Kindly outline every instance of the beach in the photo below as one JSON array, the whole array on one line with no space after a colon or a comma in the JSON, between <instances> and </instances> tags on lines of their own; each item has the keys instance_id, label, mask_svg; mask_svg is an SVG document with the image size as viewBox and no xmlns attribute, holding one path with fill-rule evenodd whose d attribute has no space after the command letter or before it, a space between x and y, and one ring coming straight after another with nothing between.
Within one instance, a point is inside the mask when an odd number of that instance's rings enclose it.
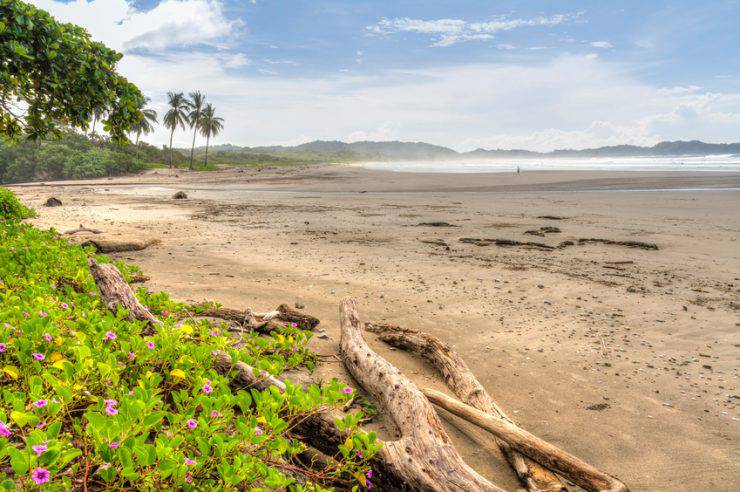
<instances>
[{"instance_id":1,"label":"beach","mask_svg":"<svg viewBox=\"0 0 740 492\"><path fill-rule=\"evenodd\" d=\"M173 174L165 169L133 177L11 186L21 199L39 212L34 224L65 231L82 225L102 230L106 238L158 239L159 245L117 256L140 266L151 279L146 286L168 291L180 300L215 300L229 307L267 311L284 302L322 319L311 345L323 360L313 377L351 379L333 355L339 353L338 303L346 295L357 297L362 319L423 330L453 345L501 407L522 427L623 480L633 490L737 490L740 485L738 385L740 277L740 172L545 171L471 174L399 173L341 165L229 170ZM517 483L488 436L445 414L451 436L469 464L504 489L514 490ZM371 346L419 384L445 390L442 380L416 357L390 348L367 334ZM384 437L394 436L393 426L380 414L371 426ZM41 206L52 195L64 204L53 209ZM172 200L173 192L183 190L187 200ZM74 240L90 238L76 233Z\"/></svg>"}]
</instances>

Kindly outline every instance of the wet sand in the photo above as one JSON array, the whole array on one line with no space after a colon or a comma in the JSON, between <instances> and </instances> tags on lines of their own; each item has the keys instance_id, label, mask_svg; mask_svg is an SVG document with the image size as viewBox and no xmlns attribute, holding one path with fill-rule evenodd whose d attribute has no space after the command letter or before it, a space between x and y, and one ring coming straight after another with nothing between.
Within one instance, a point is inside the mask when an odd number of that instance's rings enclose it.
<instances>
[{"instance_id":1,"label":"wet sand","mask_svg":"<svg viewBox=\"0 0 740 492\"><path fill-rule=\"evenodd\" d=\"M149 285L185 300L215 299L228 306L268 310L283 302L299 303L323 321L312 346L322 356L338 353L338 301L347 294L357 297L363 319L425 330L454 345L499 404L525 428L624 480L634 490L736 490L740 487L738 389L740 279L740 175L731 173L569 172L467 175L390 173L346 166L327 166L169 175L166 171L129 178L14 187L16 192L40 211L36 223L65 230L84 225L101 229L110 237L161 238L162 244L120 256L142 267L151 278ZM515 490L516 481L497 452L475 442L489 438L446 415L452 437L472 466L507 490ZM416 358L389 348L368 335L373 347L418 383L444 389L438 377ZM574 245L558 249L470 244L460 238L516 240L554 246L570 240ZM577 241L589 238L655 243L658 251ZM348 378L338 362L328 357L315 376ZM65 202L61 208L46 208L40 205L52 194ZM395 432L382 416L375 425L386 438ZM169 198L177 190L185 190L191 198L177 202ZM418 225L446 221L445 227ZM555 227L561 232L542 232L542 227Z\"/></svg>"}]
</instances>

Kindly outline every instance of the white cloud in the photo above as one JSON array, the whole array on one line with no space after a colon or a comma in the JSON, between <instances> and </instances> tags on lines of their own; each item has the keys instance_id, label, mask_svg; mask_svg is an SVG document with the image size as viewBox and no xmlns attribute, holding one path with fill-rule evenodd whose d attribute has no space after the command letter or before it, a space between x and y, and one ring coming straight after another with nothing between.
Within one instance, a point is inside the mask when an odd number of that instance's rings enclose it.
<instances>
[{"instance_id":1,"label":"white cloud","mask_svg":"<svg viewBox=\"0 0 740 492\"><path fill-rule=\"evenodd\" d=\"M596 48L609 49L613 48L613 44L607 41L594 41L590 43L590 47L591 46Z\"/></svg>"},{"instance_id":2,"label":"white cloud","mask_svg":"<svg viewBox=\"0 0 740 492\"><path fill-rule=\"evenodd\" d=\"M60 20L85 26L94 38L119 51L136 50L162 51L166 49L191 47L199 45L223 46L224 41L242 25L241 21L228 20L223 13L221 3L216 0L164 0L151 10L145 11L136 9L126 0L77 0L67 3L56 0L31 0L35 5L51 13Z\"/></svg>"},{"instance_id":3,"label":"white cloud","mask_svg":"<svg viewBox=\"0 0 740 492\"><path fill-rule=\"evenodd\" d=\"M521 147L539 150L568 147L585 147L626 143L651 144L664 139L736 140L740 114L740 94L721 94L669 91L637 81L625 67L583 56L563 55L541 65L482 64L410 70L388 70L369 76L345 72L313 77L296 77L253 75L226 70L217 58L204 54L187 57L174 56L158 59L127 55L121 69L149 94L155 95L156 110L164 110L164 94L169 90L202 89L226 121L226 128L216 141L245 145L261 145L322 139L393 139L431 142L460 149ZM160 127L152 140L162 144L169 138L166 131ZM188 135L176 132L176 145L188 145Z\"/></svg>"},{"instance_id":4,"label":"white cloud","mask_svg":"<svg viewBox=\"0 0 740 492\"><path fill-rule=\"evenodd\" d=\"M408 18L383 18L376 24L365 28L372 33L382 35L388 35L403 32L408 32L432 35L435 39L433 46L443 47L450 46L459 42L478 40L488 40L493 39L494 32L507 31L523 27L542 26L550 26L560 24L567 21L571 16L563 14L547 17L539 17L528 19L518 19L500 18L485 22L469 22L459 19L447 19L427 20Z\"/></svg>"}]
</instances>

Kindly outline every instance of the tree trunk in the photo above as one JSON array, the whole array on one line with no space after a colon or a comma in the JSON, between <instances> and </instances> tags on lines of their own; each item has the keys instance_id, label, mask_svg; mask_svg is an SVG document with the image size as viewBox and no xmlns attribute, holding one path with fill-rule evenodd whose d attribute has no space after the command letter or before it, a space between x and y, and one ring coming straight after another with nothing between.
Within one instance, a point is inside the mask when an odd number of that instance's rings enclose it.
<instances>
[{"instance_id":1,"label":"tree trunk","mask_svg":"<svg viewBox=\"0 0 740 492\"><path fill-rule=\"evenodd\" d=\"M136 145L136 158L137 168L139 164L139 152L140 148L139 145L139 141L141 132L140 129L137 133L135 147Z\"/></svg>"},{"instance_id":2,"label":"tree trunk","mask_svg":"<svg viewBox=\"0 0 740 492\"><path fill-rule=\"evenodd\" d=\"M461 401L486 413L511 421L501 408L497 405L483 386L477 379L462 358L448 345L437 338L419 331L387 325L378 325L371 323L365 323L366 330L377 335L380 340L394 347L418 354L430 363L443 377L447 385ZM496 444L513 469L523 486L532 491L561 491L566 489L557 476L537 463L512 450L506 442L496 439Z\"/></svg>"},{"instance_id":3,"label":"tree trunk","mask_svg":"<svg viewBox=\"0 0 740 492\"><path fill-rule=\"evenodd\" d=\"M193 137L192 142L190 158L189 169L193 171L194 150L194 148L196 137L198 127L197 120L194 125Z\"/></svg>"},{"instance_id":4,"label":"tree trunk","mask_svg":"<svg viewBox=\"0 0 740 492\"><path fill-rule=\"evenodd\" d=\"M340 324L341 328L340 349L345 366L357 381L380 402L393 419L402 435L400 440L386 443L383 450L391 458L387 461L395 468L395 474L407 477L419 490L440 491L501 491L466 464L452 444L434 408L414 384L399 372L395 367L371 350L362 336L355 299L346 298L340 304Z\"/></svg>"},{"instance_id":5,"label":"tree trunk","mask_svg":"<svg viewBox=\"0 0 740 492\"><path fill-rule=\"evenodd\" d=\"M175 129L174 126L172 130L171 129L170 146L170 169L174 168L173 167L173 137Z\"/></svg>"},{"instance_id":6,"label":"tree trunk","mask_svg":"<svg viewBox=\"0 0 740 492\"><path fill-rule=\"evenodd\" d=\"M627 487L619 480L600 471L576 457L518 427L506 420L490 415L450 397L433 389L425 388L421 391L431 401L435 404L495 435L510 444L513 449L534 459L551 469L555 470L584 489L590 492L628 492Z\"/></svg>"},{"instance_id":7,"label":"tree trunk","mask_svg":"<svg viewBox=\"0 0 740 492\"><path fill-rule=\"evenodd\" d=\"M155 239L141 240L129 240L119 241L101 238L96 238L92 239L87 239L79 244L84 247L90 246L94 247L97 252L106 254L113 253L117 253L135 251L140 251L160 242L161 241Z\"/></svg>"},{"instance_id":8,"label":"tree trunk","mask_svg":"<svg viewBox=\"0 0 740 492\"><path fill-rule=\"evenodd\" d=\"M207 140L205 152L205 161L204 168L207 169L208 161L208 152L209 146L210 134L207 135Z\"/></svg>"}]
</instances>

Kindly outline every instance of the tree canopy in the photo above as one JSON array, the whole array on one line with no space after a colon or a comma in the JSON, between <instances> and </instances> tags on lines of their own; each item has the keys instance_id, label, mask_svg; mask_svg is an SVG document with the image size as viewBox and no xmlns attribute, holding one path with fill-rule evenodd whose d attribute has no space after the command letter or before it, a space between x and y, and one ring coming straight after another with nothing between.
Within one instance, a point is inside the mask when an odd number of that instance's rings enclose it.
<instances>
[{"instance_id":1,"label":"tree canopy","mask_svg":"<svg viewBox=\"0 0 740 492\"><path fill-rule=\"evenodd\" d=\"M122 55L100 43L92 40L88 32L78 26L58 22L48 13L18 0L0 0L0 138L15 140L24 135L32 139L58 135L62 127L86 128L95 113L104 111L107 116L103 121L104 129L115 142L127 142L126 132L142 118L139 109L144 99L138 88L116 71L116 66Z\"/></svg>"}]
</instances>

